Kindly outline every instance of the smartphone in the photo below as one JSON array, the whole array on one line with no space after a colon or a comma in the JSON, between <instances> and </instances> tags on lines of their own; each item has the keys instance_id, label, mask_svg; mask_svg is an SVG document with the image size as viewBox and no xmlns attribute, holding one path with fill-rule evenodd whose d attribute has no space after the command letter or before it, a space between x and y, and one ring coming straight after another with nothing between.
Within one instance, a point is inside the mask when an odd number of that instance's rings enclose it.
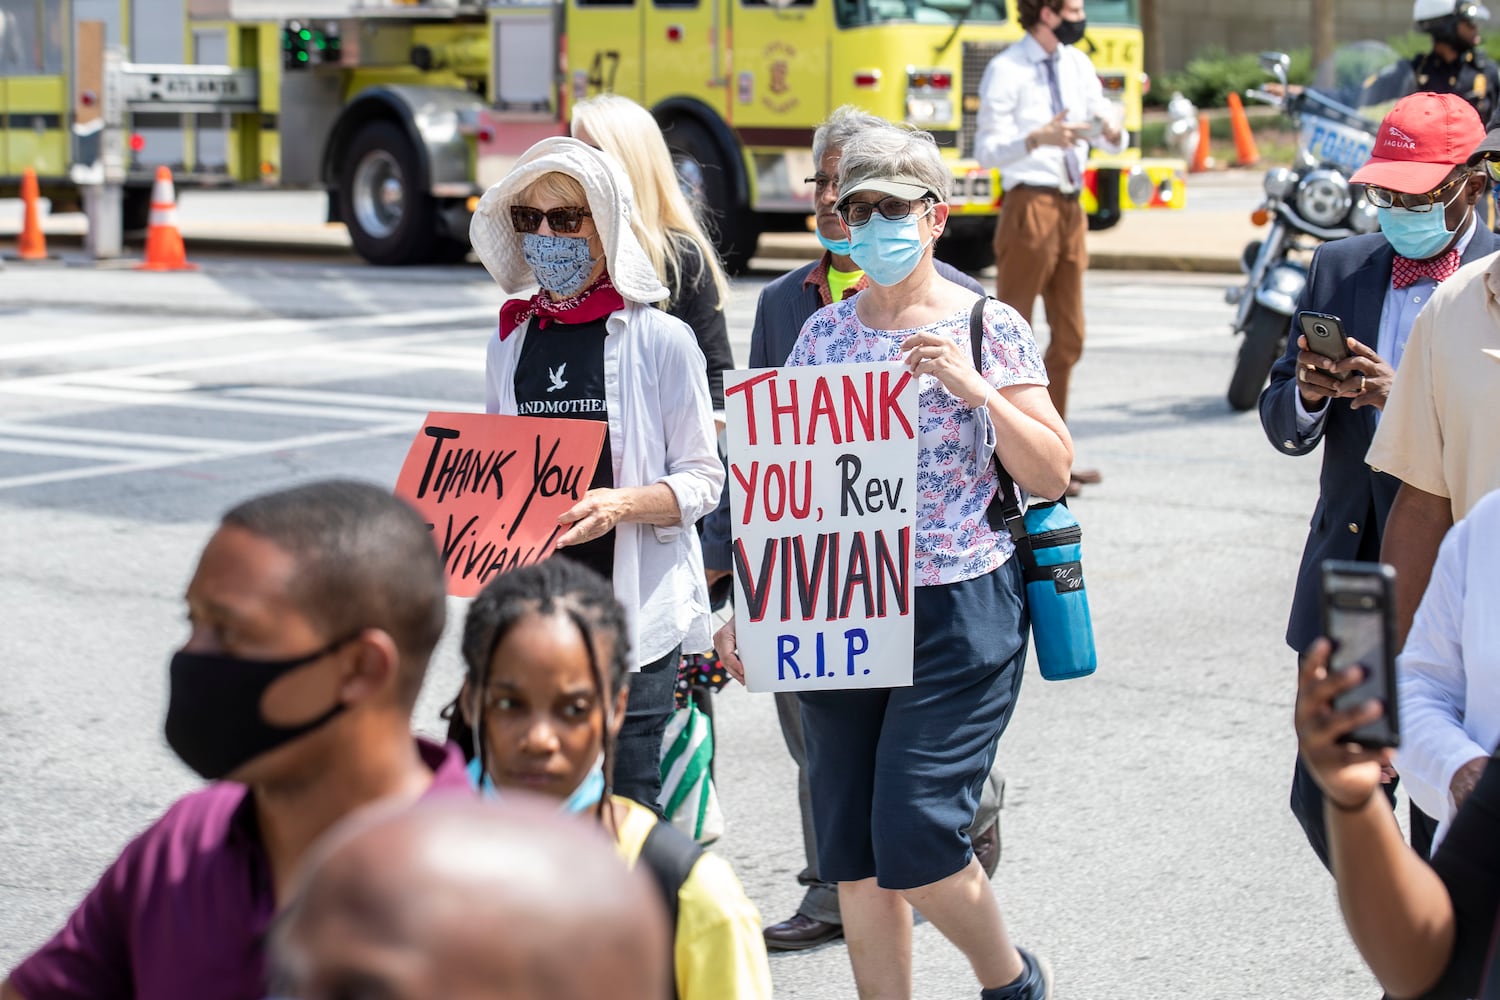
<instances>
[{"instance_id":1,"label":"smartphone","mask_svg":"<svg viewBox=\"0 0 1500 1000\"><path fill-rule=\"evenodd\" d=\"M1299 321L1310 351L1336 362L1346 359L1351 353L1347 343L1347 337L1340 318L1334 315L1308 311L1299 313ZM1353 373L1325 373L1341 381Z\"/></svg>"},{"instance_id":2,"label":"smartphone","mask_svg":"<svg viewBox=\"0 0 1500 1000\"><path fill-rule=\"evenodd\" d=\"M1106 121L1102 116L1096 115L1090 118L1085 124L1084 137L1091 140L1096 139L1102 136L1106 128Z\"/></svg>"},{"instance_id":3,"label":"smartphone","mask_svg":"<svg viewBox=\"0 0 1500 1000\"><path fill-rule=\"evenodd\" d=\"M1386 564L1329 560L1322 565L1322 604L1324 632L1333 643L1330 672L1358 664L1366 669L1364 681L1335 700L1335 709L1344 710L1374 698L1385 707L1382 717L1345 735L1342 740L1369 748L1398 747L1400 742L1394 636L1394 569Z\"/></svg>"}]
</instances>

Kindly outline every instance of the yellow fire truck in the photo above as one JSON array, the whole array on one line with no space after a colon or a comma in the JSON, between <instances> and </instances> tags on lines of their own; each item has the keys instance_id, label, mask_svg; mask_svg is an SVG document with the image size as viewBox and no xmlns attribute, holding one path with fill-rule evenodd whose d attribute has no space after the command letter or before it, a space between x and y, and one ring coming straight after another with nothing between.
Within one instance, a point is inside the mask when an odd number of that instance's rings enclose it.
<instances>
[{"instance_id":1,"label":"yellow fire truck","mask_svg":"<svg viewBox=\"0 0 1500 1000\"><path fill-rule=\"evenodd\" d=\"M573 102L605 90L630 96L656 113L677 159L681 181L712 214L721 249L732 269L746 263L761 232L804 227L811 206L812 130L835 107L848 102L931 131L950 158L955 176L953 221L938 250L944 257L971 268L986 264L1000 193L998 173L971 160L980 78L991 57L1022 36L1013 0L146 0L0 0L0 195L25 166L36 166L50 195L66 202L83 160L122 185L126 227L143 222L153 154L165 146L182 186L229 183L322 188L329 192L330 218L345 222L358 253L377 264L419 263L461 257L473 202L531 142L565 132ZM1114 225L1126 209L1182 207L1186 166L1177 160L1145 160L1133 149L1089 161L1084 199L1094 227ZM1132 136L1139 134L1144 73L1134 0L1090 0L1087 50ZM115 49L180 17L181 65L96 59L79 27L102 14ZM108 164L111 130L119 130L119 163Z\"/></svg>"}]
</instances>

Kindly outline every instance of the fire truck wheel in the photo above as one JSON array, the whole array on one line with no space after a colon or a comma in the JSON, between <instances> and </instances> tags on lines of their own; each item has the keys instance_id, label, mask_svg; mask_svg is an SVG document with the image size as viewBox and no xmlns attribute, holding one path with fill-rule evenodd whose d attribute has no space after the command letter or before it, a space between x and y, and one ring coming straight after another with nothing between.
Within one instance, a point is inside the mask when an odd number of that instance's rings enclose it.
<instances>
[{"instance_id":1,"label":"fire truck wheel","mask_svg":"<svg viewBox=\"0 0 1500 1000\"><path fill-rule=\"evenodd\" d=\"M363 125L350 143L343 158L339 191L341 215L357 252L369 262L381 265L404 265L424 263L431 259L437 234L433 198L413 186L420 173L418 155L405 133L393 121L375 120Z\"/></svg>"},{"instance_id":2,"label":"fire truck wheel","mask_svg":"<svg viewBox=\"0 0 1500 1000\"><path fill-rule=\"evenodd\" d=\"M677 169L679 182L691 203L704 209L706 227L715 241L726 270L732 274L742 273L754 253L759 235L759 226L750 207L735 195L727 156L710 134L701 124L689 118L680 118L663 129Z\"/></svg>"}]
</instances>

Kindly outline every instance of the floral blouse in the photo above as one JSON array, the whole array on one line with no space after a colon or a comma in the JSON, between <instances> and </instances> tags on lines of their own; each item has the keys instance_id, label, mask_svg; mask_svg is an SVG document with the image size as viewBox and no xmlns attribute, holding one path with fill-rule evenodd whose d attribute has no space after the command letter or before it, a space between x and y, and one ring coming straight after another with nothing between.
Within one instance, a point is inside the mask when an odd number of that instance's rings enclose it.
<instances>
[{"instance_id":1,"label":"floral blouse","mask_svg":"<svg viewBox=\"0 0 1500 1000\"><path fill-rule=\"evenodd\" d=\"M991 458L994 453L993 430L986 409L975 410L947 390L935 375L919 376L918 451L915 569L917 586L949 584L980 577L1002 566L1014 550L1008 532L990 529L985 512L999 485ZM821 309L807 320L787 361L787 366L900 361L900 344L915 333L936 332L954 339L970 357L969 308L925 327L888 331L869 328L856 317L857 295ZM1027 323L1010 307L991 299L984 309L985 342L982 346L983 376L996 389L1019 384L1047 385L1041 352Z\"/></svg>"}]
</instances>

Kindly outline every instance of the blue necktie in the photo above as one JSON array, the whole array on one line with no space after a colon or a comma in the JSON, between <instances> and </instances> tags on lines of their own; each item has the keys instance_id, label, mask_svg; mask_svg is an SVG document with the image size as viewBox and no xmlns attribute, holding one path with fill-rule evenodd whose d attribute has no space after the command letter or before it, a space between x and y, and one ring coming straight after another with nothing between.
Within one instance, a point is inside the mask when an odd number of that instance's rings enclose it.
<instances>
[{"instance_id":1,"label":"blue necktie","mask_svg":"<svg viewBox=\"0 0 1500 1000\"><path fill-rule=\"evenodd\" d=\"M1047 72L1052 112L1054 116L1065 111L1060 91L1057 70L1057 53L1055 52L1044 61ZM1070 187L1075 190L1081 188L1081 177L1075 157L1075 150L1070 147L1063 150L1063 156L1067 180Z\"/></svg>"}]
</instances>

